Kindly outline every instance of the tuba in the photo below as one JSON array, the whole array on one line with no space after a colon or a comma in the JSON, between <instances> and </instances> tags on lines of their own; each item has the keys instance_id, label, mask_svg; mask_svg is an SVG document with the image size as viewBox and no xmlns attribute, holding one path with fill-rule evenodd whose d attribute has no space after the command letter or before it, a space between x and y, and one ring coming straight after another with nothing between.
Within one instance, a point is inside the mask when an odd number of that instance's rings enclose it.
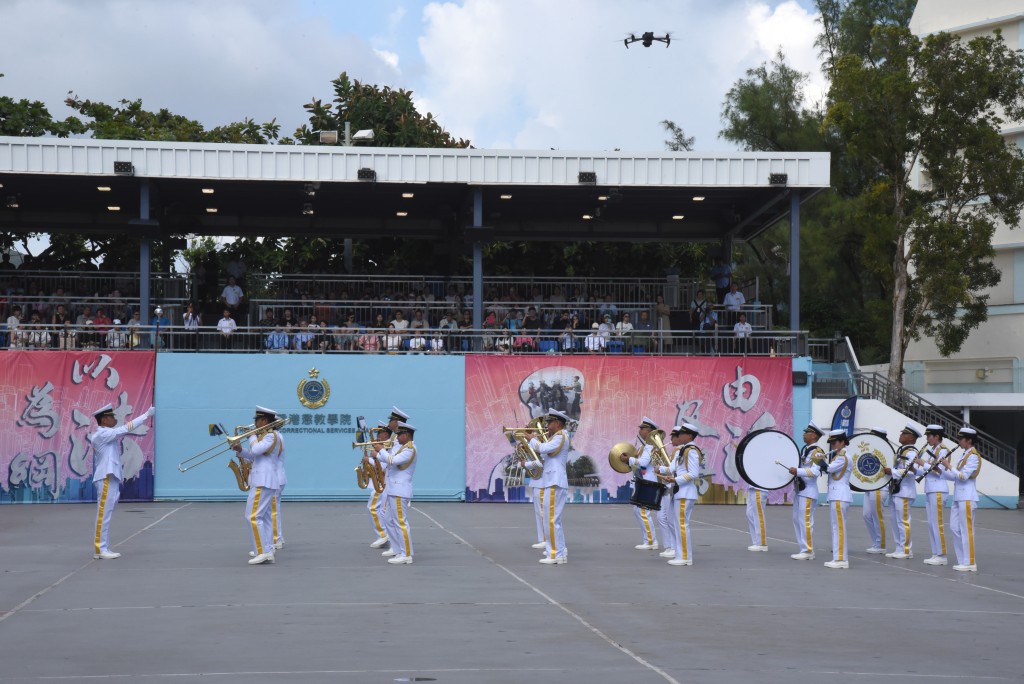
<instances>
[{"instance_id":1,"label":"tuba","mask_svg":"<svg viewBox=\"0 0 1024 684\"><path fill-rule=\"evenodd\" d=\"M645 443L652 446L652 464L655 468L662 467L670 467L671 463L671 459L665 447L664 442L665 432L660 429L650 431Z\"/></svg>"},{"instance_id":2,"label":"tuba","mask_svg":"<svg viewBox=\"0 0 1024 684\"><path fill-rule=\"evenodd\" d=\"M503 433L515 441L515 453L505 468L505 486L523 486L527 475L534 479L539 478L543 471L528 471L524 465L529 461L540 461L543 465L543 457L532 448L526 435L530 432L537 432L539 441L546 442L548 438L543 428L543 418L539 417L531 420L526 427L516 428L503 427Z\"/></svg>"},{"instance_id":3,"label":"tuba","mask_svg":"<svg viewBox=\"0 0 1024 684\"><path fill-rule=\"evenodd\" d=\"M378 459L370 458L368 464L361 461L354 470L357 478L357 484L360 489L366 489L372 482L375 492L383 493L385 486L385 472ZM383 433L388 432L387 428L377 427L366 430L363 417L357 417L357 425L361 424L361 428L357 432L356 437L357 441L352 443L352 448L361 448L364 456L369 456L373 445L380 445L384 448L389 448L393 443L393 434L386 439L378 439ZM368 432L369 440L365 440Z\"/></svg>"}]
</instances>

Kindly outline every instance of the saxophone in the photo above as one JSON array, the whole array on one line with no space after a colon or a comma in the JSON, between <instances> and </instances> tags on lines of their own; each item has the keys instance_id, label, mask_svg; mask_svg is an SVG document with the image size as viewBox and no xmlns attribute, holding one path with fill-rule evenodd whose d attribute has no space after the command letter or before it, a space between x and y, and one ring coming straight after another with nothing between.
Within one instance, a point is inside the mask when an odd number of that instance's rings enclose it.
<instances>
[{"instance_id":1,"label":"saxophone","mask_svg":"<svg viewBox=\"0 0 1024 684\"><path fill-rule=\"evenodd\" d=\"M366 489L372 481L374 489L378 494L383 492L385 487L385 472L378 459L369 458L369 464L360 461L355 470L357 481L357 486L361 489ZM360 416L356 419L358 428L356 435L357 442L353 442L352 448L362 448L364 457L371 456L372 445L379 444L384 448L390 448L393 443L393 435L384 440L376 440L382 433L387 432L386 428L378 427L367 430L364 417ZM369 433L370 440L364 441Z\"/></svg>"},{"instance_id":2,"label":"saxophone","mask_svg":"<svg viewBox=\"0 0 1024 684\"><path fill-rule=\"evenodd\" d=\"M249 482L249 477L252 466L251 462L245 460L240 457L237 457L229 462L228 466L232 471L236 479L238 488L242 491L249 491L250 487Z\"/></svg>"}]
</instances>

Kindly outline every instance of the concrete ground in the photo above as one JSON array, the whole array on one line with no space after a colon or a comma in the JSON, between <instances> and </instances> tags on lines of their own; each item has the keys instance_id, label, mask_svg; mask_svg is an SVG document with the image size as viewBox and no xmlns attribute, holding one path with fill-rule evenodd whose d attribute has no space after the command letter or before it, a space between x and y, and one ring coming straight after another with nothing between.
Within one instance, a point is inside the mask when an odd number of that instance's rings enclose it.
<instances>
[{"instance_id":1,"label":"concrete ground","mask_svg":"<svg viewBox=\"0 0 1024 684\"><path fill-rule=\"evenodd\" d=\"M247 566L249 545L241 503L121 503L114 516L110 538L120 560L92 561L93 505L0 506L0 682L208 681L215 682L519 682L530 681L644 683L1013 681L1024 680L1024 660L1017 651L1024 619L1024 511L980 511L977 526L978 574L951 570L922 564L929 545L922 510L914 509L914 560L898 561L862 553L869 544L859 509L850 510L851 570L828 570L829 525L827 509L817 509L817 561L794 561L790 507L768 508L769 553L750 553L743 507L699 505L694 514L695 566L671 567L654 552L633 550L639 536L629 507L610 505L568 506L564 517L570 562L563 566L539 565L531 507L520 505L417 504L411 516L416 564L390 567L368 543L373 539L364 505L352 503L285 503L287 542L275 565Z\"/></svg>"}]
</instances>

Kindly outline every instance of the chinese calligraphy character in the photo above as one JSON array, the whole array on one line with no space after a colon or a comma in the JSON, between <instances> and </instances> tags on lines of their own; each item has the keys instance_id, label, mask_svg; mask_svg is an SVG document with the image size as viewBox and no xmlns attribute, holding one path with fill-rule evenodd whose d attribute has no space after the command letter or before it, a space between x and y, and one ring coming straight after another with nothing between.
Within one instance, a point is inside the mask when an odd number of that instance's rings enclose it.
<instances>
[{"instance_id":1,"label":"chinese calligraphy character","mask_svg":"<svg viewBox=\"0 0 1024 684\"><path fill-rule=\"evenodd\" d=\"M18 426L28 426L40 428L39 435L49 440L59 429L59 418L52 405L52 398L50 394L54 387L48 380L43 387L34 386L27 398L28 404L17 421Z\"/></svg>"},{"instance_id":2,"label":"chinese calligraphy character","mask_svg":"<svg viewBox=\"0 0 1024 684\"><path fill-rule=\"evenodd\" d=\"M741 366L736 367L737 378L734 382L725 384L723 388L723 399L725 404L731 408L738 409L744 413L753 408L759 398L761 389L760 382L756 376L750 374L744 375Z\"/></svg>"}]
</instances>

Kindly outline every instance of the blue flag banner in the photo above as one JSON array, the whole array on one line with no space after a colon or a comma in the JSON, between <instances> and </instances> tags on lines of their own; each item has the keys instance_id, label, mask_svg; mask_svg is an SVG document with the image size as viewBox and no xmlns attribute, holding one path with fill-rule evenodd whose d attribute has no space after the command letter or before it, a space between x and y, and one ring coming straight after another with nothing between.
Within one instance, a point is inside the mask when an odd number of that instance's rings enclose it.
<instances>
[{"instance_id":1,"label":"blue flag banner","mask_svg":"<svg viewBox=\"0 0 1024 684\"><path fill-rule=\"evenodd\" d=\"M848 435L852 434L855 423L855 416L857 397L856 395L845 400L837 407L832 420L832 430L841 429L846 431Z\"/></svg>"}]
</instances>

